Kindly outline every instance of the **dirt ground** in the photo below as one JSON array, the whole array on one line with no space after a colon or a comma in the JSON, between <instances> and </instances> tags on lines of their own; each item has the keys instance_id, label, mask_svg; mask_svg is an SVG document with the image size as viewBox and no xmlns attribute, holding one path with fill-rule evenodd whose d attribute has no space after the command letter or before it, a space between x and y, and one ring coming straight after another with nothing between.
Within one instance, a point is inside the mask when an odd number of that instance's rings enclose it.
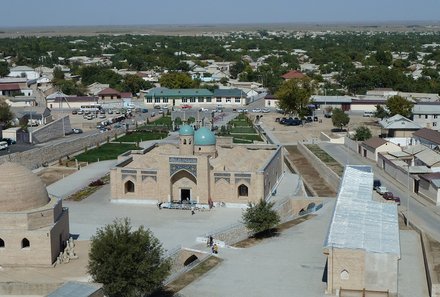
<instances>
[{"instance_id":1,"label":"dirt ground","mask_svg":"<svg viewBox=\"0 0 440 297\"><path fill-rule=\"evenodd\" d=\"M48 186L57 181L77 171L77 169L75 168L59 167L48 167L38 172L37 174L41 179L46 186Z\"/></svg>"},{"instance_id":2,"label":"dirt ground","mask_svg":"<svg viewBox=\"0 0 440 297\"><path fill-rule=\"evenodd\" d=\"M272 134L282 143L289 143L306 140L319 139L321 131L333 138L337 138L345 135L347 133L334 133L330 131L333 129L331 118L326 118L322 115L318 114L318 118L323 122L316 122L308 123L303 126L288 126L282 125L275 121L276 118L283 118L282 114L272 112L263 115L261 121L268 130L272 131ZM362 115L350 115L350 122L347 127L349 132L354 130L360 126L368 126L372 132L373 136L381 134L379 126L375 123L376 119L374 118L363 117ZM255 116L252 113L251 116Z\"/></svg>"}]
</instances>

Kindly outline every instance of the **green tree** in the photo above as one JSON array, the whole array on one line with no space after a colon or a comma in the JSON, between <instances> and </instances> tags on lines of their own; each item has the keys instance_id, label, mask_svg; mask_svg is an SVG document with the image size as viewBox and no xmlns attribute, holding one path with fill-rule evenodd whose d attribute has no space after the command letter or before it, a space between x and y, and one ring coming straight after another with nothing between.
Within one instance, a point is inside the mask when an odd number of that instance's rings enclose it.
<instances>
[{"instance_id":1,"label":"green tree","mask_svg":"<svg viewBox=\"0 0 440 297\"><path fill-rule=\"evenodd\" d=\"M159 80L161 87L164 87L172 89L176 89L183 88L181 89L192 88L194 84L194 83L189 74L180 72L171 72L162 75Z\"/></svg>"},{"instance_id":2,"label":"green tree","mask_svg":"<svg viewBox=\"0 0 440 297\"><path fill-rule=\"evenodd\" d=\"M152 88L153 86L151 83L146 81L137 75L126 75L122 83L122 87L123 91L128 92L135 94L139 92L140 90L144 90Z\"/></svg>"},{"instance_id":3,"label":"green tree","mask_svg":"<svg viewBox=\"0 0 440 297\"><path fill-rule=\"evenodd\" d=\"M364 141L370 139L372 136L372 134L369 128L364 126L362 126L357 128L354 137L354 139L358 141Z\"/></svg>"},{"instance_id":4,"label":"green tree","mask_svg":"<svg viewBox=\"0 0 440 297\"><path fill-rule=\"evenodd\" d=\"M6 76L10 73L8 65L6 62L0 62L0 77L4 77Z\"/></svg>"},{"instance_id":5,"label":"green tree","mask_svg":"<svg viewBox=\"0 0 440 297\"><path fill-rule=\"evenodd\" d=\"M10 109L9 105L3 100L0 100L0 125L4 127L5 127L9 126L14 116L14 115Z\"/></svg>"},{"instance_id":6,"label":"green tree","mask_svg":"<svg viewBox=\"0 0 440 297\"><path fill-rule=\"evenodd\" d=\"M243 72L246 66L246 64L242 61L240 61L236 63L231 67L230 68L230 74L233 79L239 78L238 77L238 75Z\"/></svg>"},{"instance_id":7,"label":"green tree","mask_svg":"<svg viewBox=\"0 0 440 297\"><path fill-rule=\"evenodd\" d=\"M308 105L310 101L310 98L314 90L314 86L308 77L301 79L293 79L286 81L282 84L278 90L275 95L279 100L279 107L289 113L296 113L300 115L300 116L304 116Z\"/></svg>"},{"instance_id":8,"label":"green tree","mask_svg":"<svg viewBox=\"0 0 440 297\"><path fill-rule=\"evenodd\" d=\"M376 110L374 114L375 117L378 118L382 119L388 117L389 115L387 111L380 105L376 105Z\"/></svg>"},{"instance_id":9,"label":"green tree","mask_svg":"<svg viewBox=\"0 0 440 297\"><path fill-rule=\"evenodd\" d=\"M65 76L63 72L60 67L55 67L53 70L53 80L54 82L62 80L66 79L65 78Z\"/></svg>"},{"instance_id":10,"label":"green tree","mask_svg":"<svg viewBox=\"0 0 440 297\"><path fill-rule=\"evenodd\" d=\"M338 108L334 108L332 111L332 120L333 126L341 129L342 130L344 126L345 126L349 123L350 119L348 115L345 112Z\"/></svg>"},{"instance_id":11,"label":"green tree","mask_svg":"<svg viewBox=\"0 0 440 297\"><path fill-rule=\"evenodd\" d=\"M149 229L144 229L143 225L133 232L130 222L128 218L114 220L113 223L97 230L97 233L92 237L91 248L89 255L88 270L94 281L104 284L104 290L106 295L112 297L139 297L149 295L161 288L164 280L169 274L170 268L170 261L163 259L164 251L160 242L152 233Z\"/></svg>"},{"instance_id":12,"label":"green tree","mask_svg":"<svg viewBox=\"0 0 440 297\"><path fill-rule=\"evenodd\" d=\"M268 202L262 199L258 204L254 205L251 203L249 203L248 208L242 215L242 219L245 224L247 228L251 230L257 234L267 231L279 224L280 220L278 213L274 210L272 208L274 204L273 202Z\"/></svg>"},{"instance_id":13,"label":"green tree","mask_svg":"<svg viewBox=\"0 0 440 297\"><path fill-rule=\"evenodd\" d=\"M389 110L390 116L395 116L393 115L399 114L406 117L410 117L412 113L413 103L410 101L400 96L396 95L388 99L386 105L387 109Z\"/></svg>"},{"instance_id":14,"label":"green tree","mask_svg":"<svg viewBox=\"0 0 440 297\"><path fill-rule=\"evenodd\" d=\"M391 65L393 60L392 55L390 52L386 52L382 50L378 50L375 55L375 58L377 62L381 65L387 66Z\"/></svg>"}]
</instances>

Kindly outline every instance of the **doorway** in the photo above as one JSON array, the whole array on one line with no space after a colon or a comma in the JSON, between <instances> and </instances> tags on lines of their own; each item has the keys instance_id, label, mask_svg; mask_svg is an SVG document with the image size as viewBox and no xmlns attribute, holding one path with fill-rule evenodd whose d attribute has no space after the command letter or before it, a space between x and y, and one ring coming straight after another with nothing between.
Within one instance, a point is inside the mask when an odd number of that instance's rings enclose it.
<instances>
[{"instance_id":1,"label":"doorway","mask_svg":"<svg viewBox=\"0 0 440 297\"><path fill-rule=\"evenodd\" d=\"M181 200L182 202L184 201L188 201L189 203L191 196L191 190L189 189L181 189Z\"/></svg>"}]
</instances>

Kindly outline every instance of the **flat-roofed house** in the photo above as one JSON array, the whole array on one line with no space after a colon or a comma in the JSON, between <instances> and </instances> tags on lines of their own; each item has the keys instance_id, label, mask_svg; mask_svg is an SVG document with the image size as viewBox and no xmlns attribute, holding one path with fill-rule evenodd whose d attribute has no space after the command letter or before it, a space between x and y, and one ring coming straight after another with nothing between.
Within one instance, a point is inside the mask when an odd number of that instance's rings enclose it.
<instances>
[{"instance_id":1,"label":"flat-roofed house","mask_svg":"<svg viewBox=\"0 0 440 297\"><path fill-rule=\"evenodd\" d=\"M373 137L361 143L358 148L360 154L364 157L374 161L377 161L379 152L383 153L384 152L389 152L387 153L401 151L401 147L397 145L382 138L377 137Z\"/></svg>"},{"instance_id":2,"label":"flat-roofed house","mask_svg":"<svg viewBox=\"0 0 440 297\"><path fill-rule=\"evenodd\" d=\"M427 149L420 152L415 155L415 160L414 162L416 166L426 166L429 168L436 167L440 167L440 154L437 152L430 149Z\"/></svg>"},{"instance_id":3,"label":"flat-roofed house","mask_svg":"<svg viewBox=\"0 0 440 297\"><path fill-rule=\"evenodd\" d=\"M340 296L369 296L398 297L398 262L400 258L400 240L397 208L395 204L384 203L373 201L373 173L370 166L352 166L346 166L342 180L335 207L328 232L324 243L323 252L328 257L324 272L323 281L327 283L326 294Z\"/></svg>"}]
</instances>

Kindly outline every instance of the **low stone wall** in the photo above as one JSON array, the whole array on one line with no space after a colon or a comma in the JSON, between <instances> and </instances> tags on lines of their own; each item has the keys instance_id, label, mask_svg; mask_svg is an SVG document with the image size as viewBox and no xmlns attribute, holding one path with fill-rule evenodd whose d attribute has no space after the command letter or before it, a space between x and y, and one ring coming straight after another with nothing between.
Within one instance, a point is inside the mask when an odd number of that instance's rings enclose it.
<instances>
[{"instance_id":1,"label":"low stone wall","mask_svg":"<svg viewBox=\"0 0 440 297\"><path fill-rule=\"evenodd\" d=\"M67 115L63 118L59 119L32 131L31 136L31 142L37 144L46 142L50 140L62 137L67 133L71 132L72 130L69 116ZM63 130L64 127L64 132Z\"/></svg>"},{"instance_id":2,"label":"low stone wall","mask_svg":"<svg viewBox=\"0 0 440 297\"><path fill-rule=\"evenodd\" d=\"M332 171L329 167L314 154L303 144L299 142L298 141L298 146L297 144L298 149L309 162L319 173L336 192L339 190L340 178L337 174Z\"/></svg>"},{"instance_id":3,"label":"low stone wall","mask_svg":"<svg viewBox=\"0 0 440 297\"><path fill-rule=\"evenodd\" d=\"M19 295L33 295L31 296L38 295L45 296L52 292L63 285L63 283L37 283L39 284L33 283L11 282L4 282L0 284L0 296Z\"/></svg>"},{"instance_id":4,"label":"low stone wall","mask_svg":"<svg viewBox=\"0 0 440 297\"><path fill-rule=\"evenodd\" d=\"M356 153L359 153L358 150L359 145L357 141L353 140L348 137L345 137L344 140L344 145L352 151Z\"/></svg>"},{"instance_id":5,"label":"low stone wall","mask_svg":"<svg viewBox=\"0 0 440 297\"><path fill-rule=\"evenodd\" d=\"M32 170L43 166L43 164L51 163L67 156L71 156L80 151L86 148L90 148L107 141L107 139L111 140L114 139L115 135L119 135L125 132L125 129L121 129L113 130L102 133L97 132L97 133L78 138L67 140L63 142L36 148L26 151L7 155L0 157L0 164L8 161L18 163Z\"/></svg>"}]
</instances>

